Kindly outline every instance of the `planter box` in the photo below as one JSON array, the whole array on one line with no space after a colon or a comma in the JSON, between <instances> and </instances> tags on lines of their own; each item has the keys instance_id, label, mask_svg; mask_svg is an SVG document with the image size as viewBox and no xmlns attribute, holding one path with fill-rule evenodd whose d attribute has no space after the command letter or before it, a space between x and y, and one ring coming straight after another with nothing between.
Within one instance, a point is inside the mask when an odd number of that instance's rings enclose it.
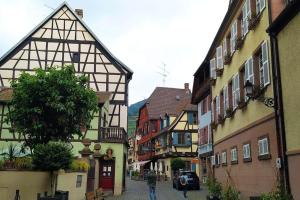
<instances>
[{"instance_id":1,"label":"planter box","mask_svg":"<svg viewBox=\"0 0 300 200\"><path fill-rule=\"evenodd\" d=\"M250 30L254 30L258 24L260 20L260 15L258 15L254 14L254 16L253 14L249 20L248 18L248 23L249 21L248 25L248 29Z\"/></svg>"},{"instance_id":2,"label":"planter box","mask_svg":"<svg viewBox=\"0 0 300 200\"><path fill-rule=\"evenodd\" d=\"M225 65L229 65L231 63L232 57L230 54L228 54L224 56L224 63Z\"/></svg>"},{"instance_id":3,"label":"planter box","mask_svg":"<svg viewBox=\"0 0 300 200\"><path fill-rule=\"evenodd\" d=\"M222 68L220 69L216 69L216 74L219 78L223 73L223 70L225 69Z\"/></svg>"}]
</instances>

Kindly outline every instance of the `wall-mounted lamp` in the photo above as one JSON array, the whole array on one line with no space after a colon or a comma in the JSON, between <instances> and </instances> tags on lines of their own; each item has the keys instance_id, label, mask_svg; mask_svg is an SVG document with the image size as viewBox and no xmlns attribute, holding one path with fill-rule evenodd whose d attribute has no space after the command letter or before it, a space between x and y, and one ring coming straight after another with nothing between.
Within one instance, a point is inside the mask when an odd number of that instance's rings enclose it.
<instances>
[{"instance_id":1,"label":"wall-mounted lamp","mask_svg":"<svg viewBox=\"0 0 300 200\"><path fill-rule=\"evenodd\" d=\"M246 96L250 98L252 100L256 99L260 101L261 102L263 102L266 106L270 107L274 107L274 98L265 97L261 96L261 94L258 95L256 91L255 90L253 83L248 80L247 80L244 86L245 92L246 92Z\"/></svg>"}]
</instances>

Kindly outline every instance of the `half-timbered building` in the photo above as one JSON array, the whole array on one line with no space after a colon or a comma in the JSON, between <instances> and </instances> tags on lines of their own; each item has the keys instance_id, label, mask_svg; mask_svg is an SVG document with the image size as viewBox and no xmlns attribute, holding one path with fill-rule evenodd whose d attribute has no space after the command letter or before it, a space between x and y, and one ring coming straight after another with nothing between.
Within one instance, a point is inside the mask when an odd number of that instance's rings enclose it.
<instances>
[{"instance_id":1,"label":"half-timbered building","mask_svg":"<svg viewBox=\"0 0 300 200\"><path fill-rule=\"evenodd\" d=\"M127 118L128 96L128 85L133 73L129 68L112 54L82 20L82 10L73 11L67 3L63 3L56 9L18 43L0 58L0 91L1 95L0 110L1 114L0 125L0 145L3 147L12 142L21 142L23 137L16 133L10 133L9 130L10 125L4 123L5 114L10 108L6 106L12 92L10 88L10 81L18 78L23 71L32 74L36 68L46 69L56 66L73 65L77 74L86 76L90 79L88 85L96 92L99 98L99 111L94 117L90 129L86 130L84 136L96 143L101 143L101 153L105 154L106 150L109 148L113 150L113 160L100 162L100 173L99 177L89 177L95 181L95 187L101 187L109 189L113 189L115 194L120 194L125 183L125 173L124 173L127 148ZM78 150L83 148L78 137L74 143L74 153L78 155ZM114 166L124 166L116 168Z\"/></svg>"}]
</instances>

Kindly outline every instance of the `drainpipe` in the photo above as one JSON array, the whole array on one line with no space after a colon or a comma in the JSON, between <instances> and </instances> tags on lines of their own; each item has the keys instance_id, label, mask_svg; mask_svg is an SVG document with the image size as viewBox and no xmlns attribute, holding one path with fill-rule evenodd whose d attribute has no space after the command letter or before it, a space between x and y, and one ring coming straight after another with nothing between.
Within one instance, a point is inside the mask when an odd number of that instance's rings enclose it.
<instances>
[{"instance_id":1,"label":"drainpipe","mask_svg":"<svg viewBox=\"0 0 300 200\"><path fill-rule=\"evenodd\" d=\"M282 170L280 170L281 179L284 185L287 192L290 193L289 173L288 168L288 159L286 153L287 150L286 145L286 137L284 119L283 108L282 91L280 71L280 65L279 56L278 43L277 38L275 33L269 32L271 47L272 72L273 82L273 87L275 104L274 109L275 107L275 116L277 136L278 145L278 149L279 155L281 159L281 166ZM271 0L268 0L269 25L270 24L272 23L271 8Z\"/></svg>"}]
</instances>

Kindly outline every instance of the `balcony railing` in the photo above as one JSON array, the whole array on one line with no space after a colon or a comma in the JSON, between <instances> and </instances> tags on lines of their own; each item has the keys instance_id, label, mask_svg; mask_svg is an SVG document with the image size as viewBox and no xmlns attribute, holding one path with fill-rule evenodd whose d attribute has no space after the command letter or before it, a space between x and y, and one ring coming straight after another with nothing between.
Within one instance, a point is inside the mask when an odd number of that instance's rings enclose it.
<instances>
[{"instance_id":1,"label":"balcony railing","mask_svg":"<svg viewBox=\"0 0 300 200\"><path fill-rule=\"evenodd\" d=\"M110 127L106 128L100 128L100 132L98 136L98 140L101 142L118 143L127 143L128 141L128 136L124 128L116 127Z\"/></svg>"},{"instance_id":2,"label":"balcony railing","mask_svg":"<svg viewBox=\"0 0 300 200\"><path fill-rule=\"evenodd\" d=\"M212 151L212 144L210 143L208 144L200 145L198 149L199 149L198 152L199 155L207 153Z\"/></svg>"}]
</instances>

